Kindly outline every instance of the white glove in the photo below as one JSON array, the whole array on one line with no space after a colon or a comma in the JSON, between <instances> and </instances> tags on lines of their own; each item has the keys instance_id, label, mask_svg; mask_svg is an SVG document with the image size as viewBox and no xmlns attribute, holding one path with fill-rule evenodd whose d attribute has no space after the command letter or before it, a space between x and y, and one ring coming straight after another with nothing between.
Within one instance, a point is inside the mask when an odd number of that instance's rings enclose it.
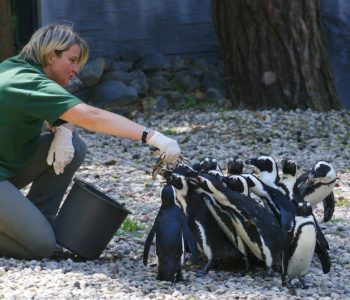
<instances>
[{"instance_id":1,"label":"white glove","mask_svg":"<svg viewBox=\"0 0 350 300\"><path fill-rule=\"evenodd\" d=\"M73 159L75 150L72 141L72 131L62 126L56 128L55 136L52 142L48 153L47 160L48 165L53 165L54 170L57 175L63 173L64 169Z\"/></svg>"},{"instance_id":2,"label":"white glove","mask_svg":"<svg viewBox=\"0 0 350 300\"><path fill-rule=\"evenodd\" d=\"M158 148L161 154L165 154L164 161L168 163L175 163L178 158L181 152L180 148L176 140L167 137L161 133L157 132L159 131L154 131L154 133L150 139L147 142L148 145Z\"/></svg>"}]
</instances>

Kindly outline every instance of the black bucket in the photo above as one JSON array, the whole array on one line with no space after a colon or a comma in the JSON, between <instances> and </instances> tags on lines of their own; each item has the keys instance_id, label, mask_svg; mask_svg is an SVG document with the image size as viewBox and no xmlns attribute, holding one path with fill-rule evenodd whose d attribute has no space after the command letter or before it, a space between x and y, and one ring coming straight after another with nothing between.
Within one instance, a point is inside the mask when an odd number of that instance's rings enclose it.
<instances>
[{"instance_id":1,"label":"black bucket","mask_svg":"<svg viewBox=\"0 0 350 300\"><path fill-rule=\"evenodd\" d=\"M62 206L54 223L53 227L56 237L57 242L66 248L84 259L91 260L97 259L101 254L127 216L130 212L115 200L106 195L101 191L92 185L79 178L75 178L74 183L65 201Z\"/></svg>"}]
</instances>

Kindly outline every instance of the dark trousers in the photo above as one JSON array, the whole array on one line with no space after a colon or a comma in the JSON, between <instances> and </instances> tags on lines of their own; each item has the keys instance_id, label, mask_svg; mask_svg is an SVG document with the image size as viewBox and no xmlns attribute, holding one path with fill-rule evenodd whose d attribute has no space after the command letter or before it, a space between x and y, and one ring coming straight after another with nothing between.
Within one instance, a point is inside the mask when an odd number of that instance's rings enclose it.
<instances>
[{"instance_id":1,"label":"dark trousers","mask_svg":"<svg viewBox=\"0 0 350 300\"><path fill-rule=\"evenodd\" d=\"M73 137L73 143L75 150L73 161L65 167L63 174L56 175L53 168L46 163L47 154L53 138L53 134L45 134L41 136L40 143L33 159L26 168L14 177L4 181L0 181L0 250L3 254L18 258L31 259L38 259L51 256L53 254L56 244L54 233L51 225L56 215L66 191L76 171L82 163L86 154L86 144L78 134L74 132ZM32 184L28 193L25 197L20 190L29 184Z\"/></svg>"}]
</instances>

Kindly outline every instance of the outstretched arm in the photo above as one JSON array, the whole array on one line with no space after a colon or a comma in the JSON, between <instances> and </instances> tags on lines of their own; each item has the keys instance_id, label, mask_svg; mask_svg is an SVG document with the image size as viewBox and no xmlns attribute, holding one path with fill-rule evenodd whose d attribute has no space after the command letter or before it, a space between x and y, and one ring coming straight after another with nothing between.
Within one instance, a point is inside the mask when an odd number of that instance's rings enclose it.
<instances>
[{"instance_id":1,"label":"outstretched arm","mask_svg":"<svg viewBox=\"0 0 350 300\"><path fill-rule=\"evenodd\" d=\"M82 103L69 109L59 117L60 119L92 131L99 132L119 137L140 141L145 127L120 115L104 110ZM157 131L151 129L147 135L145 140L148 145L158 148L161 154L165 153L164 158L165 162L170 162L168 163L176 162L181 152L180 148L176 140L169 138Z\"/></svg>"},{"instance_id":2,"label":"outstretched arm","mask_svg":"<svg viewBox=\"0 0 350 300\"><path fill-rule=\"evenodd\" d=\"M91 131L104 133L106 134L140 141L143 132L144 126L143 126L120 115L101 109L82 103L71 108L61 115L60 119L79 126ZM153 135L154 131L150 129L150 132L148 133L146 141Z\"/></svg>"}]
</instances>

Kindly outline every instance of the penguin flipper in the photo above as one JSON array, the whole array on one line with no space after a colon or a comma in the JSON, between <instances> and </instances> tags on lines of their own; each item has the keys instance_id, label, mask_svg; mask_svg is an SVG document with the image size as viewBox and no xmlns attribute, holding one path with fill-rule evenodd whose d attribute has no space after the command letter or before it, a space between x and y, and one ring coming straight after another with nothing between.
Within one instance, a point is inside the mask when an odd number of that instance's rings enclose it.
<instances>
[{"instance_id":1,"label":"penguin flipper","mask_svg":"<svg viewBox=\"0 0 350 300\"><path fill-rule=\"evenodd\" d=\"M151 245L155 236L156 228L156 223L154 223L146 239L144 247L143 256L143 262L144 266L147 266L148 258L149 253Z\"/></svg>"},{"instance_id":2,"label":"penguin flipper","mask_svg":"<svg viewBox=\"0 0 350 300\"><path fill-rule=\"evenodd\" d=\"M321 244L317 241L316 240L316 244L315 251L321 263L322 269L324 274L327 274L330 270L331 266L331 262L330 257L328 253L327 249L323 248Z\"/></svg>"},{"instance_id":3,"label":"penguin flipper","mask_svg":"<svg viewBox=\"0 0 350 300\"><path fill-rule=\"evenodd\" d=\"M187 223L186 220L185 220L183 224L183 234L184 238L187 243L191 253L191 259L193 264L197 264L198 262L198 249L196 243L196 242L190 229L189 228Z\"/></svg>"},{"instance_id":4,"label":"penguin flipper","mask_svg":"<svg viewBox=\"0 0 350 300\"><path fill-rule=\"evenodd\" d=\"M328 252L329 248L329 244L319 226L314 215L313 216L315 222L316 232L316 241L315 252L317 255L321 263L324 274L327 274L330 270L331 266L331 262L330 257Z\"/></svg>"},{"instance_id":5,"label":"penguin flipper","mask_svg":"<svg viewBox=\"0 0 350 300\"><path fill-rule=\"evenodd\" d=\"M334 212L335 206L335 200L333 192L332 192L323 200L324 212L324 222L328 222L332 217Z\"/></svg>"},{"instance_id":6,"label":"penguin flipper","mask_svg":"<svg viewBox=\"0 0 350 300\"><path fill-rule=\"evenodd\" d=\"M320 227L319 226L317 221L313 213L312 215L315 223L316 231L316 238L317 244L318 242L320 246L325 249L328 250L330 249L329 246L328 242L323 233Z\"/></svg>"},{"instance_id":7,"label":"penguin flipper","mask_svg":"<svg viewBox=\"0 0 350 300\"><path fill-rule=\"evenodd\" d=\"M281 275L282 283L284 284L287 273L289 260L290 256L290 250L293 242L294 230L295 223L293 223L293 227L288 231L285 238L283 250L282 255L282 266Z\"/></svg>"},{"instance_id":8,"label":"penguin flipper","mask_svg":"<svg viewBox=\"0 0 350 300\"><path fill-rule=\"evenodd\" d=\"M310 173L310 171L308 171L299 176L296 180L295 185L299 186L302 182L305 182L308 177Z\"/></svg>"}]
</instances>

